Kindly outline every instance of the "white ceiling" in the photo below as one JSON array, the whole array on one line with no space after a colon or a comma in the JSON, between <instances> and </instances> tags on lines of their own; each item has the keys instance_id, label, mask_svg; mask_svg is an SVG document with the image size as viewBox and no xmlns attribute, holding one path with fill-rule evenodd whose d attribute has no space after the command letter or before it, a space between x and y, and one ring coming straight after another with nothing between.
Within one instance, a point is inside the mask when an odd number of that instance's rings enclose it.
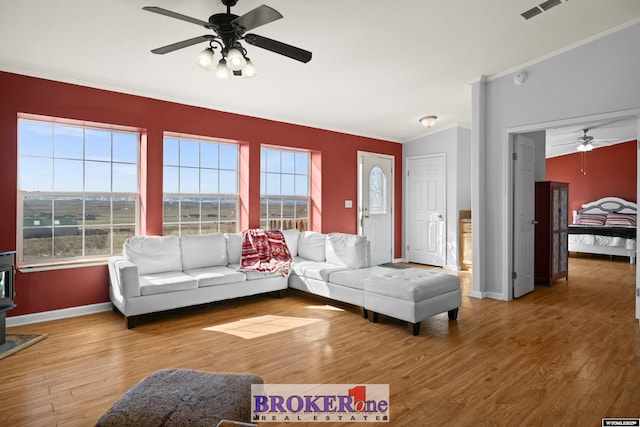
<instances>
[{"instance_id":1,"label":"white ceiling","mask_svg":"<svg viewBox=\"0 0 640 427\"><path fill-rule=\"evenodd\" d=\"M519 15L543 0L412 0L392 1L370 0L240 0L231 11L239 16L264 3L278 10L285 18L251 31L313 52L313 59L306 64L245 44L259 75L250 79L219 80L195 65L193 58L207 45L203 43L164 55L153 55L149 50L209 32L194 24L143 11L142 6L158 6L206 21L211 14L226 11L219 0L0 0L0 70L37 76L270 119L401 142L454 125L469 126L471 119L470 84L482 75L490 77L518 71L519 67L640 19L640 0L565 0L559 5L527 21ZM439 115L438 123L428 131L417 122L421 115Z\"/></svg>"}]
</instances>

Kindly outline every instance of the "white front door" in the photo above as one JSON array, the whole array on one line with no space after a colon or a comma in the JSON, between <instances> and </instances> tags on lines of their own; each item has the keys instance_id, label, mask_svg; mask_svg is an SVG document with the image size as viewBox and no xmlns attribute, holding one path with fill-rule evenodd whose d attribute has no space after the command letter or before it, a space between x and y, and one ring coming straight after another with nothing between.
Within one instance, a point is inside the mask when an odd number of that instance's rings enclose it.
<instances>
[{"instance_id":1,"label":"white front door","mask_svg":"<svg viewBox=\"0 0 640 427\"><path fill-rule=\"evenodd\" d=\"M535 140L529 136L521 135L514 135L514 150L513 187L514 195L513 252L513 297L517 298L534 290L534 254L535 182L534 170L535 160Z\"/></svg>"},{"instance_id":2,"label":"white front door","mask_svg":"<svg viewBox=\"0 0 640 427\"><path fill-rule=\"evenodd\" d=\"M445 234L446 228L445 155L407 158L407 197L405 205L407 209L406 239L407 243L407 261L443 267L445 263L445 247L446 243Z\"/></svg>"},{"instance_id":3,"label":"white front door","mask_svg":"<svg viewBox=\"0 0 640 427\"><path fill-rule=\"evenodd\" d=\"M359 153L359 160L359 233L367 236L371 249L371 265L377 265L392 262L393 256L393 213L392 209L393 203L393 157L378 155L371 153Z\"/></svg>"}]
</instances>

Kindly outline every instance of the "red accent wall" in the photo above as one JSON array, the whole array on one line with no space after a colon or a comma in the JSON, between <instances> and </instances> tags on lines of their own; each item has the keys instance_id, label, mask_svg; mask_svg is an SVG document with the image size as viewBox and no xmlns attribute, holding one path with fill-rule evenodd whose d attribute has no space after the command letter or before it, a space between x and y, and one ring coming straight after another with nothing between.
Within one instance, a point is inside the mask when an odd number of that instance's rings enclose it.
<instances>
[{"instance_id":1,"label":"red accent wall","mask_svg":"<svg viewBox=\"0 0 640 427\"><path fill-rule=\"evenodd\" d=\"M547 159L546 164L546 180L570 183L569 190L569 203L570 219L572 219L571 212L581 208L582 204L608 196L616 196L636 203L637 191L637 143L635 140L606 147L602 147L585 153L584 158L581 152Z\"/></svg>"},{"instance_id":2,"label":"red accent wall","mask_svg":"<svg viewBox=\"0 0 640 427\"><path fill-rule=\"evenodd\" d=\"M325 232L357 233L357 208L345 209L343 200L352 200L357 205L357 154L359 150L395 156L395 258L401 257L402 180L402 145L398 143L246 116L126 94L9 73L0 72L0 171L0 193L3 203L0 220L0 250L16 250L17 146L17 114L25 113L136 127L142 130L141 187L143 193L141 228L144 235L162 234L162 138L165 131L227 139L240 142L244 152L242 170L249 170L248 189L240 194L250 198L241 205L241 226L259 227L259 187L259 151L262 144L312 150L314 173L321 174L321 183L314 183L313 198L314 229ZM19 272L16 279L17 307L9 312L9 316L20 315L99 303L108 302L108 274L106 265L25 273Z\"/></svg>"}]
</instances>

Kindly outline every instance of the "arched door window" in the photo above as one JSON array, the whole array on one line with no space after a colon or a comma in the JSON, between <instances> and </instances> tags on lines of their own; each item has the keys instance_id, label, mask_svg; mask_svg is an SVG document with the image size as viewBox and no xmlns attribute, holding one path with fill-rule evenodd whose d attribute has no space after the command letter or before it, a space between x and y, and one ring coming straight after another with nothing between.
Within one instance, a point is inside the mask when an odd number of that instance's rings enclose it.
<instances>
[{"instance_id":1,"label":"arched door window","mask_svg":"<svg viewBox=\"0 0 640 427\"><path fill-rule=\"evenodd\" d=\"M369 210L370 214L387 214L387 180L383 170L380 166L374 166L371 170L369 177Z\"/></svg>"}]
</instances>

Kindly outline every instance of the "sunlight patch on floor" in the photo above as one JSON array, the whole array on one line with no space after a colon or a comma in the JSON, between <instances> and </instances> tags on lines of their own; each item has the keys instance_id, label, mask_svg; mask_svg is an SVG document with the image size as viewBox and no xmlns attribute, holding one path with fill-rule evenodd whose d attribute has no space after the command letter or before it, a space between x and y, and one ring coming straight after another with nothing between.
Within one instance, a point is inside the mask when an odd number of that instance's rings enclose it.
<instances>
[{"instance_id":1,"label":"sunlight patch on floor","mask_svg":"<svg viewBox=\"0 0 640 427\"><path fill-rule=\"evenodd\" d=\"M338 311L343 312L344 310L340 308L334 306L328 305L323 305L319 306L307 306L304 308L311 309L321 310L334 311Z\"/></svg>"},{"instance_id":2,"label":"sunlight patch on floor","mask_svg":"<svg viewBox=\"0 0 640 427\"><path fill-rule=\"evenodd\" d=\"M290 317L286 316L264 315L223 324L204 328L204 330L225 333L245 339L252 339L301 327L316 323L324 319L304 318Z\"/></svg>"}]
</instances>

